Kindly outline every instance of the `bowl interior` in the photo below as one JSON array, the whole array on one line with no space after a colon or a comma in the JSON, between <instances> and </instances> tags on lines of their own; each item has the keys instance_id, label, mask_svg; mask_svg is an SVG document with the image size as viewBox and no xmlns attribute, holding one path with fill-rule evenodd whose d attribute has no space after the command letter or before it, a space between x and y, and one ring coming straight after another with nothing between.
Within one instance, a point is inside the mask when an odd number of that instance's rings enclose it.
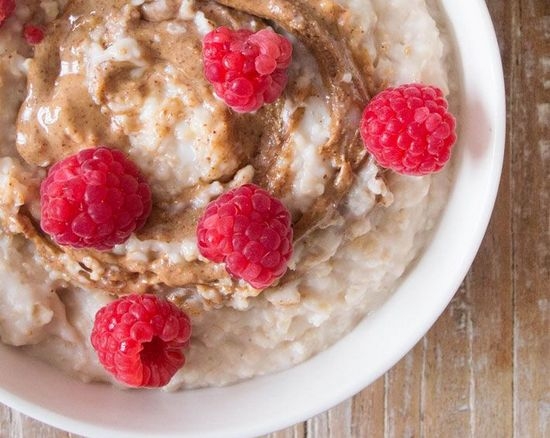
<instances>
[{"instance_id":1,"label":"bowl interior","mask_svg":"<svg viewBox=\"0 0 550 438\"><path fill-rule=\"evenodd\" d=\"M441 0L443 7L450 20L455 38L461 79L460 139L456 149L456 180L434 238L417 264L405 278L397 291L375 312L364 319L352 332L330 348L304 363L286 371L254 379L224 388L213 388L172 393L157 391L123 391L105 385L85 384L74 380L10 347L0 345L0 401L49 424L87 436L171 436L232 437L255 436L282 428L310 417L348 398L379 377L401 358L427 331L444 309L459 286L473 260L486 229L496 196L503 158L505 119L504 87L498 46L485 4L482 0Z\"/></svg>"}]
</instances>

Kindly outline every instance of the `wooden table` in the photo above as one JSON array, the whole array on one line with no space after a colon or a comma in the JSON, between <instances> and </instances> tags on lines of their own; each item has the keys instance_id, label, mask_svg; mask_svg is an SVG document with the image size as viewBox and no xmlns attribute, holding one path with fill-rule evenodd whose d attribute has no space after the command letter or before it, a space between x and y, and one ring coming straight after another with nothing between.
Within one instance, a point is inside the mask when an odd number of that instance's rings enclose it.
<instances>
[{"instance_id":1,"label":"wooden table","mask_svg":"<svg viewBox=\"0 0 550 438\"><path fill-rule=\"evenodd\" d=\"M468 275L455 298L433 328L404 359L384 376L359 394L327 412L286 430L269 436L273 438L310 437L433 437L440 438L485 437L550 438L550 119L550 0L487 0L496 28L502 52L508 99L508 130L507 149L500 191L492 221L480 251ZM62 438L72 435L47 426L0 405L0 437Z\"/></svg>"}]
</instances>

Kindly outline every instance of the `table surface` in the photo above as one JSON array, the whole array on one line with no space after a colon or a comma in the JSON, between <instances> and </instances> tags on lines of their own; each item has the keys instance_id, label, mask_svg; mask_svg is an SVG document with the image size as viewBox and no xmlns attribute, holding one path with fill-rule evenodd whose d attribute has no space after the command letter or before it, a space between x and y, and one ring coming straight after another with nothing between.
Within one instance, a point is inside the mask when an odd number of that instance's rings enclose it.
<instances>
[{"instance_id":1,"label":"table surface","mask_svg":"<svg viewBox=\"0 0 550 438\"><path fill-rule=\"evenodd\" d=\"M507 148L500 190L491 224L475 262L456 296L431 330L406 357L384 376L357 395L325 413L288 429L269 435L270 438L311 437L531 437L550 437L550 186L550 0L487 0L495 25L502 53L507 92L508 116ZM33 437L56 438L75 436L30 419L0 404L0 437Z\"/></svg>"}]
</instances>

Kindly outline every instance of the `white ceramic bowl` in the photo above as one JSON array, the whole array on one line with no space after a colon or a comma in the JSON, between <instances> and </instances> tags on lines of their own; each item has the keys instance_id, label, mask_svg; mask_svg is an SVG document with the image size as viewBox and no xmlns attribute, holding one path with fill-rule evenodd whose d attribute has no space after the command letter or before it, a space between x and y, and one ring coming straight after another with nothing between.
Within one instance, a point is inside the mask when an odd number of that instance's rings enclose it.
<instances>
[{"instance_id":1,"label":"white ceramic bowl","mask_svg":"<svg viewBox=\"0 0 550 438\"><path fill-rule=\"evenodd\" d=\"M503 159L505 120L504 87L498 46L484 0L441 0L454 31L460 63L461 90L460 139L456 151L457 172L456 180L440 224L427 250L396 292L381 308L361 322L358 327L332 347L308 361L289 370L226 387L169 393L158 391L123 391L104 385L93 385L81 383L8 347L0 345L0 401L41 421L85 436L132 437L176 436L181 437L237 437L256 436L288 426L324 411L358 392L394 365L428 330L447 305L469 269L485 232L495 200Z\"/></svg>"}]
</instances>

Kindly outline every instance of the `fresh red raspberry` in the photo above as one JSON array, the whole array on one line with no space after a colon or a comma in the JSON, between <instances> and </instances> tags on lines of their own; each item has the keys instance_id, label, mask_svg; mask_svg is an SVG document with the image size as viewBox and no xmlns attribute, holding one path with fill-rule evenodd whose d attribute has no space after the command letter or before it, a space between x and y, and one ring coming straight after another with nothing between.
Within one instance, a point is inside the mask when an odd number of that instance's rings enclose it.
<instances>
[{"instance_id":1,"label":"fresh red raspberry","mask_svg":"<svg viewBox=\"0 0 550 438\"><path fill-rule=\"evenodd\" d=\"M136 230L143 226L151 211L151 190L135 165L120 151L103 147L85 149L57 163L50 169L47 177L43 180L40 188L41 204L41 226L58 244L79 248L88 247L100 250L107 250L123 242Z\"/></svg>"},{"instance_id":2,"label":"fresh red raspberry","mask_svg":"<svg viewBox=\"0 0 550 438\"><path fill-rule=\"evenodd\" d=\"M15 9L16 5L15 0L0 0L0 26L2 26L5 21L12 15Z\"/></svg>"},{"instance_id":3,"label":"fresh red raspberry","mask_svg":"<svg viewBox=\"0 0 550 438\"><path fill-rule=\"evenodd\" d=\"M166 385L186 361L182 350L187 347L191 334L191 325L189 317L175 305L154 295L129 295L118 299L100 309L96 314L90 340L103 367L120 382L133 387L160 387Z\"/></svg>"},{"instance_id":4,"label":"fresh red raspberry","mask_svg":"<svg viewBox=\"0 0 550 438\"><path fill-rule=\"evenodd\" d=\"M384 90L372 99L364 110L360 130L362 138L367 149L374 157L380 166L391 169L399 173L410 175L423 175L441 170L450 157L452 147L456 141L456 124L454 116L448 112L448 104L440 88L419 84L410 84Z\"/></svg>"},{"instance_id":5,"label":"fresh red raspberry","mask_svg":"<svg viewBox=\"0 0 550 438\"><path fill-rule=\"evenodd\" d=\"M35 45L40 43L44 38L44 31L41 27L31 24L25 24L23 30L23 35L26 41L30 45Z\"/></svg>"},{"instance_id":6,"label":"fresh red raspberry","mask_svg":"<svg viewBox=\"0 0 550 438\"><path fill-rule=\"evenodd\" d=\"M292 54L292 45L288 40L270 29L263 29L255 33L245 29L234 31L226 27L219 27L205 36L203 42L203 57L205 78L212 84L217 95L229 106L238 112L252 112L258 109L265 103L272 103L281 95L288 81L287 70L291 62Z\"/></svg>"},{"instance_id":7,"label":"fresh red raspberry","mask_svg":"<svg viewBox=\"0 0 550 438\"><path fill-rule=\"evenodd\" d=\"M245 280L256 289L263 289L269 286L286 272L288 262L292 254L292 244L293 232L290 213L281 201L271 196L268 192L253 184L247 184L229 191L208 205L198 224L197 231L198 248L203 256L216 263L225 262L227 271L232 275Z\"/></svg>"}]
</instances>

